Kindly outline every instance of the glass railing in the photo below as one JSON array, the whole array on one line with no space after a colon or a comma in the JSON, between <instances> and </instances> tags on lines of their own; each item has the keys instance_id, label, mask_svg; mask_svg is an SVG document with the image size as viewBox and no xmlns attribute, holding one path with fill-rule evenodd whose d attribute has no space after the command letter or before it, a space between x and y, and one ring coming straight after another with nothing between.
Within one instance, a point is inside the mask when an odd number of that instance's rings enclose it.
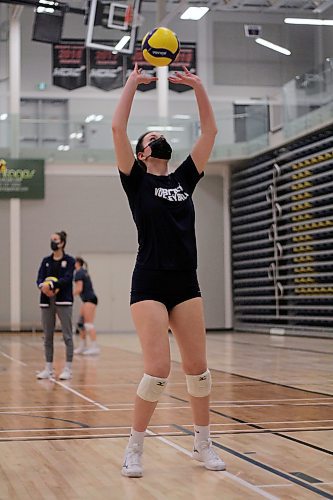
<instances>
[{"instance_id":1,"label":"glass railing","mask_svg":"<svg viewBox=\"0 0 333 500\"><path fill-rule=\"evenodd\" d=\"M115 160L111 129L111 120L99 115L91 115L89 120L37 120L22 118L12 115L5 116L0 114L0 155L5 156L11 155L11 151L19 151L20 158L43 158L51 162L62 163L82 162L87 163L113 163ZM197 118L190 117L175 119L159 118L146 116L145 121L134 118L130 120L128 128L128 135L134 150L137 139L143 132L151 130L159 131L165 136L172 146L173 150L173 159L176 163L187 154L191 149L200 132L200 127ZM247 142L235 142L231 143L225 138L235 135L231 132L234 126L235 116L227 119L223 116L217 116L217 122L219 130L211 160L215 161L247 157L268 146L268 135L264 135ZM246 120L246 116L235 119Z\"/></svg>"},{"instance_id":2,"label":"glass railing","mask_svg":"<svg viewBox=\"0 0 333 500\"><path fill-rule=\"evenodd\" d=\"M112 115L73 116L69 120L51 119L46 120L27 118L27 111L20 116L8 115L0 109L0 155L4 157L9 156L19 156L23 158L41 158L58 163L114 163L115 159L111 128ZM316 70L297 77L283 86L283 130L280 141L288 140L333 121L333 59L328 59ZM242 106L249 111L238 115L233 114L236 108L232 102L222 104L230 113L224 112L220 106L215 112L219 131L211 157L212 161L244 159L258 154L270 146L270 133L263 133L268 126L264 118L269 103L263 103L261 111L261 106ZM128 128L128 134L134 149L138 137L145 131L156 130L164 134L173 147L173 159L176 164L190 151L200 132L200 127L197 115L175 115L171 118L157 118L148 114L142 119L131 117ZM0 96L0 106L7 102L7 95Z\"/></svg>"},{"instance_id":3,"label":"glass railing","mask_svg":"<svg viewBox=\"0 0 333 500\"><path fill-rule=\"evenodd\" d=\"M332 121L333 115L333 58L326 58L322 64L312 71L297 76L292 80L283 86L284 128L284 134L287 139L291 138L305 131L310 130L321 125Z\"/></svg>"}]
</instances>

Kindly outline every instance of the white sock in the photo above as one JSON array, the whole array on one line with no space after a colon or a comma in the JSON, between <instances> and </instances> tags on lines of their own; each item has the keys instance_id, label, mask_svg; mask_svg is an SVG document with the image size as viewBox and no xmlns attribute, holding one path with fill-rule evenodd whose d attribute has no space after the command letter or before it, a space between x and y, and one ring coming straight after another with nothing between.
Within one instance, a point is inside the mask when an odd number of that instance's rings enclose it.
<instances>
[{"instance_id":1,"label":"white sock","mask_svg":"<svg viewBox=\"0 0 333 500\"><path fill-rule=\"evenodd\" d=\"M80 343L79 346L82 347L86 347L87 343L86 339L80 339Z\"/></svg>"},{"instance_id":2,"label":"white sock","mask_svg":"<svg viewBox=\"0 0 333 500\"><path fill-rule=\"evenodd\" d=\"M143 448L143 444L145 435L145 431L142 432L136 431L132 428L128 444L128 447L130 447L134 444L137 444L141 447L139 448Z\"/></svg>"},{"instance_id":3,"label":"white sock","mask_svg":"<svg viewBox=\"0 0 333 500\"><path fill-rule=\"evenodd\" d=\"M96 348L97 346L97 342L95 341L91 341L91 343L90 347L92 348Z\"/></svg>"},{"instance_id":4,"label":"white sock","mask_svg":"<svg viewBox=\"0 0 333 500\"><path fill-rule=\"evenodd\" d=\"M72 370L72 362L66 362L66 366L65 364L66 368L68 368L70 370Z\"/></svg>"},{"instance_id":5,"label":"white sock","mask_svg":"<svg viewBox=\"0 0 333 500\"><path fill-rule=\"evenodd\" d=\"M53 369L53 363L51 362L46 362L46 369L51 372Z\"/></svg>"},{"instance_id":6,"label":"white sock","mask_svg":"<svg viewBox=\"0 0 333 500\"><path fill-rule=\"evenodd\" d=\"M209 439L210 435L210 430L209 425L207 426L200 426L194 425L195 441L195 443L198 443L202 441L206 441Z\"/></svg>"}]
</instances>

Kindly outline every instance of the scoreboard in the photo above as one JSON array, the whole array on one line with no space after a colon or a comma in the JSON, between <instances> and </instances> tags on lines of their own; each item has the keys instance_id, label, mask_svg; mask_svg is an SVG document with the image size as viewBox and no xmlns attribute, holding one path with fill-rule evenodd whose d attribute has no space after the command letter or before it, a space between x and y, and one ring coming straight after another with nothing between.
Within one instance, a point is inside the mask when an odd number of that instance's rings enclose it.
<instances>
[{"instance_id":1,"label":"scoreboard","mask_svg":"<svg viewBox=\"0 0 333 500\"><path fill-rule=\"evenodd\" d=\"M236 328L269 331L278 329L281 333L288 332L319 335L324 332L333 335L333 126L320 131L254 158L233 172L231 186L232 247L233 271L234 323Z\"/></svg>"}]
</instances>

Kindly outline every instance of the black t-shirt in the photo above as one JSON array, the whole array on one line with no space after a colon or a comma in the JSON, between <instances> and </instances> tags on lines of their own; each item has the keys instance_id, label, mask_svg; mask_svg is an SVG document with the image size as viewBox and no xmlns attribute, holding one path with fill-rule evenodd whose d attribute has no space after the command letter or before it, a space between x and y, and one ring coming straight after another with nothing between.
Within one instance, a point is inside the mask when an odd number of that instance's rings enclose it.
<instances>
[{"instance_id":1,"label":"black t-shirt","mask_svg":"<svg viewBox=\"0 0 333 500\"><path fill-rule=\"evenodd\" d=\"M189 155L184 162L171 174L164 176L159 176L145 172L136 159L129 176L120 172L121 181L128 198L133 217L138 231L138 240L139 246L136 265L141 268L157 270L168 270L172 269L182 270L197 269L197 256L195 230L195 215L192 194L197 183L203 175L199 173L191 157Z\"/></svg>"},{"instance_id":2,"label":"black t-shirt","mask_svg":"<svg viewBox=\"0 0 333 500\"><path fill-rule=\"evenodd\" d=\"M81 297L82 301L87 301L92 300L97 297L96 296L94 292L94 291L91 279L87 271L87 270L81 268L81 269L77 270L74 275L74 282L81 281L83 282L83 287L81 295L80 293L80 299Z\"/></svg>"},{"instance_id":3,"label":"black t-shirt","mask_svg":"<svg viewBox=\"0 0 333 500\"><path fill-rule=\"evenodd\" d=\"M61 265L62 259L58 260L55 260L53 256L52 258L51 265L50 264L49 272L49 276L59 278L59 274Z\"/></svg>"}]
</instances>

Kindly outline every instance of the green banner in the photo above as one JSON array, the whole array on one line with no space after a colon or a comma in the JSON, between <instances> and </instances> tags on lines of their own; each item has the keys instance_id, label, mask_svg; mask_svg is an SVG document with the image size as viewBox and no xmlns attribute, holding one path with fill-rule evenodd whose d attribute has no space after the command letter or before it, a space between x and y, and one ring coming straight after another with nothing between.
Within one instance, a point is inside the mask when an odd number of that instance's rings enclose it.
<instances>
[{"instance_id":1,"label":"green banner","mask_svg":"<svg viewBox=\"0 0 333 500\"><path fill-rule=\"evenodd\" d=\"M22 159L5 159L0 157L0 198L44 199L44 160Z\"/></svg>"}]
</instances>

